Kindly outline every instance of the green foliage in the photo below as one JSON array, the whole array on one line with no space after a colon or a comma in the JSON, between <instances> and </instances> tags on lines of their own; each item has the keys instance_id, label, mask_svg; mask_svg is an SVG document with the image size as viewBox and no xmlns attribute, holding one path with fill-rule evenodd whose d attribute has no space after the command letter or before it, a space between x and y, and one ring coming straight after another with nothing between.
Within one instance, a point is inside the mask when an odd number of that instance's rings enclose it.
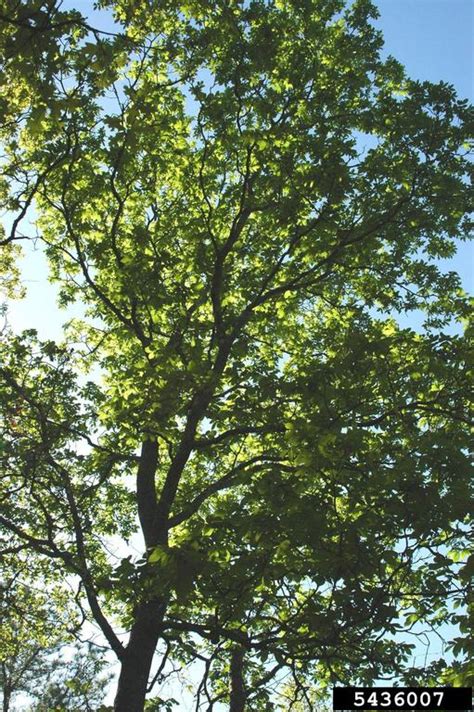
<instances>
[{"instance_id":1,"label":"green foliage","mask_svg":"<svg viewBox=\"0 0 474 712\"><path fill-rule=\"evenodd\" d=\"M3 585L1 593L1 609L2 627L0 635L0 689L2 693L2 708L5 712L16 709L17 696L21 694L32 701L28 707L21 706L29 712L50 712L54 710L74 712L96 709L102 698L110 677L104 674L107 663L96 649L73 644L71 633L78 622L61 592L57 590L40 591L30 584L21 583L17 580L10 580Z\"/></svg>"},{"instance_id":2,"label":"green foliage","mask_svg":"<svg viewBox=\"0 0 474 712\"><path fill-rule=\"evenodd\" d=\"M158 629L165 659L156 681L164 684L171 664L205 663L205 679L195 691L199 701L228 700L234 647L245 651L242 675L251 709L311 708L321 689L334 682L361 683L408 672L411 647L395 638L421 620L435 627L450 620L462 629L452 648L459 661L440 663L436 671L448 681L461 679L466 633L465 607L471 562L466 553L469 496L467 388L469 379L468 300L455 273L442 273L438 259L454 255L457 240L469 237L472 110L446 83L412 82L393 58L381 59L382 38L370 22L377 12L368 0L173 2L101 0L97 9L115 21L107 35L76 10L61 12L54 3L5 3L0 18L10 101L3 110L4 172L12 187L2 189L3 207L14 215L0 265L8 285L21 222L34 204L36 226L63 303L85 303L88 315L68 327L69 346L40 341L35 333L3 334L0 399L5 496L0 514L8 566L15 571L27 565L36 579L66 590L65 575L76 593L70 596L94 620L125 668L123 649L111 623L151 635ZM426 318L420 331L400 326L399 316L422 311ZM126 548L139 526L146 542L140 558ZM160 694L149 709L172 707ZM118 559L110 557L109 544L120 540ZM101 374L85 384L78 370Z\"/></svg>"},{"instance_id":3,"label":"green foliage","mask_svg":"<svg viewBox=\"0 0 474 712\"><path fill-rule=\"evenodd\" d=\"M65 657L53 659L49 662L50 666L42 690L37 683L35 699L28 709L28 712L72 712L95 711L100 712L101 708L100 704L105 694L111 675L104 675L104 670L107 666L100 652L93 648L86 650L70 650L71 656L69 660Z\"/></svg>"},{"instance_id":4,"label":"green foliage","mask_svg":"<svg viewBox=\"0 0 474 712\"><path fill-rule=\"evenodd\" d=\"M165 700L156 696L155 698L151 699L146 702L145 709L146 712L172 712L176 704L178 704L177 701L172 698Z\"/></svg>"}]
</instances>

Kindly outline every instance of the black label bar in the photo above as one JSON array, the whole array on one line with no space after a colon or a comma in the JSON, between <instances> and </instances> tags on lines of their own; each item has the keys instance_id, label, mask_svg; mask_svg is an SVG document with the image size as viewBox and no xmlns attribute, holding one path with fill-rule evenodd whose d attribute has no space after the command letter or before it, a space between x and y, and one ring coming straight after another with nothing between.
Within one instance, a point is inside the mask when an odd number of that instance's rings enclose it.
<instances>
[{"instance_id":1,"label":"black label bar","mask_svg":"<svg viewBox=\"0 0 474 712\"><path fill-rule=\"evenodd\" d=\"M467 711L472 710L472 687L466 687L362 687L334 687L333 692L333 710L399 710L407 711L411 710L442 711Z\"/></svg>"}]
</instances>

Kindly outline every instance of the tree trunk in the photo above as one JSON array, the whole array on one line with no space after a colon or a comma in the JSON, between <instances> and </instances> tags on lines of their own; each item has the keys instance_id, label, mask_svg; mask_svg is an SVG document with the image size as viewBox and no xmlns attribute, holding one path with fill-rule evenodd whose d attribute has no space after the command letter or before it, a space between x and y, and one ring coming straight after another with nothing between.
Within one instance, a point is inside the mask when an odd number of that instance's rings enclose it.
<instances>
[{"instance_id":1,"label":"tree trunk","mask_svg":"<svg viewBox=\"0 0 474 712\"><path fill-rule=\"evenodd\" d=\"M165 611L164 603L150 602L139 607L131 632L130 637L121 666L117 692L114 704L114 712L143 712L151 666L159 637L159 627Z\"/></svg>"},{"instance_id":2,"label":"tree trunk","mask_svg":"<svg viewBox=\"0 0 474 712\"><path fill-rule=\"evenodd\" d=\"M230 667L230 701L229 712L244 712L245 708L246 694L243 671L244 650L240 647L233 649L232 653Z\"/></svg>"},{"instance_id":3,"label":"tree trunk","mask_svg":"<svg viewBox=\"0 0 474 712\"><path fill-rule=\"evenodd\" d=\"M11 692L9 688L5 687L3 691L3 712L9 712L10 708Z\"/></svg>"}]
</instances>

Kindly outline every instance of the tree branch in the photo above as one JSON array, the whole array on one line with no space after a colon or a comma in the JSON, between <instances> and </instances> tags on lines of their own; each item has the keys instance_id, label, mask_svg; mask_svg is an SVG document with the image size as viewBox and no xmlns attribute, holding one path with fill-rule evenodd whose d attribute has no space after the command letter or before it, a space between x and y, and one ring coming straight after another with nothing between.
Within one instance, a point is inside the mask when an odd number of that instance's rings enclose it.
<instances>
[{"instance_id":1,"label":"tree branch","mask_svg":"<svg viewBox=\"0 0 474 712\"><path fill-rule=\"evenodd\" d=\"M137 470L136 482L138 514L145 542L147 549L151 548L157 543L155 539L157 512L157 501L155 483L155 477L158 461L158 445L156 441L148 440L143 440L139 463Z\"/></svg>"}]
</instances>

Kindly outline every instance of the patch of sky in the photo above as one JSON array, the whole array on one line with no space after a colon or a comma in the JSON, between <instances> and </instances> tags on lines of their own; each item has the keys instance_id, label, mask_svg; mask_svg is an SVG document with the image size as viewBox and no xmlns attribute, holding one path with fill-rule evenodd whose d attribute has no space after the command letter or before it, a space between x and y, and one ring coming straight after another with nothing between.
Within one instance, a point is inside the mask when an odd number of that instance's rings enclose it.
<instances>
[{"instance_id":1,"label":"patch of sky","mask_svg":"<svg viewBox=\"0 0 474 712\"><path fill-rule=\"evenodd\" d=\"M29 219L24 226L24 234L28 235L29 239L21 241L23 254L19 260L19 268L21 276L21 283L25 291L24 299L7 300L7 321L16 333L28 329L37 329L40 339L60 341L64 338L64 323L74 318L83 318L85 314L85 306L78 302L60 310L58 304L59 289L57 285L51 283L48 279L49 270L48 263L44 248L41 243L36 237L36 229L34 225L35 214L32 210ZM8 233L12 221L11 216L3 216L2 221Z\"/></svg>"},{"instance_id":2,"label":"patch of sky","mask_svg":"<svg viewBox=\"0 0 474 712\"><path fill-rule=\"evenodd\" d=\"M79 11L86 20L89 26L105 36L114 34L120 31L120 25L115 22L112 10L106 7L99 8L97 2L90 0L61 0L60 9L63 12L74 10Z\"/></svg>"}]
</instances>

